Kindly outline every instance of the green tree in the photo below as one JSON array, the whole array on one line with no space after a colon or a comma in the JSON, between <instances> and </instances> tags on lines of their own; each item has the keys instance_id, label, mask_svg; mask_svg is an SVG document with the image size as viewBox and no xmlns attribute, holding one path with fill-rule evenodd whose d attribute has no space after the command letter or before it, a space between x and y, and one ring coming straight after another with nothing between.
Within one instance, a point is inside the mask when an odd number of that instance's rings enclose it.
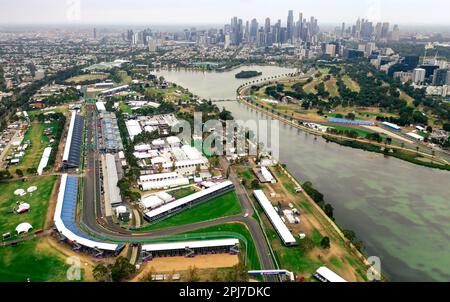
<instances>
[{"instance_id":1,"label":"green tree","mask_svg":"<svg viewBox=\"0 0 450 302\"><path fill-rule=\"evenodd\" d=\"M121 256L116 259L115 264L110 267L112 280L115 282L119 282L123 281L128 278L133 274L134 274L136 270L135 266L131 264L127 258Z\"/></svg>"},{"instance_id":2,"label":"green tree","mask_svg":"<svg viewBox=\"0 0 450 302\"><path fill-rule=\"evenodd\" d=\"M187 272L186 281L189 282L199 282L200 280L200 278L198 270L195 266L190 266Z\"/></svg>"},{"instance_id":3,"label":"green tree","mask_svg":"<svg viewBox=\"0 0 450 302\"><path fill-rule=\"evenodd\" d=\"M253 189L257 189L259 185L259 181L256 179L254 179L251 183L251 188Z\"/></svg>"},{"instance_id":4,"label":"green tree","mask_svg":"<svg viewBox=\"0 0 450 302\"><path fill-rule=\"evenodd\" d=\"M323 209L326 215L332 219L334 219L334 209L331 204L326 204Z\"/></svg>"},{"instance_id":5,"label":"green tree","mask_svg":"<svg viewBox=\"0 0 450 302\"><path fill-rule=\"evenodd\" d=\"M325 236L326 237L323 237L320 243L320 246L324 249L329 249L330 247L330 241L329 237Z\"/></svg>"},{"instance_id":6,"label":"green tree","mask_svg":"<svg viewBox=\"0 0 450 302\"><path fill-rule=\"evenodd\" d=\"M101 282L109 282L111 281L111 277L109 269L104 265L100 263L96 265L93 270L93 276L96 281Z\"/></svg>"},{"instance_id":7,"label":"green tree","mask_svg":"<svg viewBox=\"0 0 450 302\"><path fill-rule=\"evenodd\" d=\"M300 245L300 249L305 253L311 250L315 247L314 241L310 238L309 237L305 237L305 238L301 240Z\"/></svg>"},{"instance_id":8,"label":"green tree","mask_svg":"<svg viewBox=\"0 0 450 302\"><path fill-rule=\"evenodd\" d=\"M17 176L22 177L24 176L24 174L22 170L20 169L16 169L15 173L16 173Z\"/></svg>"},{"instance_id":9,"label":"green tree","mask_svg":"<svg viewBox=\"0 0 450 302\"><path fill-rule=\"evenodd\" d=\"M225 280L228 282L247 282L249 279L247 267L244 264L240 263L231 268L231 269L226 275Z\"/></svg>"}]
</instances>

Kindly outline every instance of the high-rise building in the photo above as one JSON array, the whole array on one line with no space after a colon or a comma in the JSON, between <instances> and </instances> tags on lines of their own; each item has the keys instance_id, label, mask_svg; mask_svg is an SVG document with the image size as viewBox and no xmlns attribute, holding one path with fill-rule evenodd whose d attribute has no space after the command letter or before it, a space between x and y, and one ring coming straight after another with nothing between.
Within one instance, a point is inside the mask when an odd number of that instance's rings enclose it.
<instances>
[{"instance_id":1,"label":"high-rise building","mask_svg":"<svg viewBox=\"0 0 450 302\"><path fill-rule=\"evenodd\" d=\"M336 55L336 45L334 44L326 44L325 50L325 54L329 55L331 57L335 57Z\"/></svg>"},{"instance_id":2,"label":"high-rise building","mask_svg":"<svg viewBox=\"0 0 450 302\"><path fill-rule=\"evenodd\" d=\"M447 80L447 76L448 70L446 69L436 69L433 74L433 86L442 86L446 84Z\"/></svg>"},{"instance_id":3,"label":"high-rise building","mask_svg":"<svg viewBox=\"0 0 450 302\"><path fill-rule=\"evenodd\" d=\"M390 24L388 22L384 22L382 26L381 37L383 39L387 38L388 37L389 29Z\"/></svg>"},{"instance_id":4,"label":"high-rise building","mask_svg":"<svg viewBox=\"0 0 450 302\"><path fill-rule=\"evenodd\" d=\"M265 20L265 24L264 31L266 35L269 33L270 33L271 25L271 23L270 18L266 18Z\"/></svg>"},{"instance_id":5,"label":"high-rise building","mask_svg":"<svg viewBox=\"0 0 450 302\"><path fill-rule=\"evenodd\" d=\"M97 31L95 27L93 30L93 38L96 39L97 39Z\"/></svg>"},{"instance_id":6,"label":"high-rise building","mask_svg":"<svg viewBox=\"0 0 450 302\"><path fill-rule=\"evenodd\" d=\"M293 11L291 10L290 9L288 13L287 24L287 30L286 32L287 36L287 40L291 42L293 41L294 24L294 20Z\"/></svg>"},{"instance_id":7,"label":"high-rise building","mask_svg":"<svg viewBox=\"0 0 450 302\"><path fill-rule=\"evenodd\" d=\"M252 41L252 42L256 41L257 34L259 26L259 25L256 19L252 19L250 27L250 41Z\"/></svg>"},{"instance_id":8,"label":"high-rise building","mask_svg":"<svg viewBox=\"0 0 450 302\"><path fill-rule=\"evenodd\" d=\"M420 57L418 56L405 56L404 61L404 63L408 65L410 69L412 69L416 68L419 64Z\"/></svg>"},{"instance_id":9,"label":"high-rise building","mask_svg":"<svg viewBox=\"0 0 450 302\"><path fill-rule=\"evenodd\" d=\"M426 70L422 68L415 68L413 71L412 77L412 81L416 84L419 84L424 83L425 80Z\"/></svg>"},{"instance_id":10,"label":"high-rise building","mask_svg":"<svg viewBox=\"0 0 450 302\"><path fill-rule=\"evenodd\" d=\"M399 27L396 23L396 25L394 25L391 38L392 41L399 41L400 39L400 32Z\"/></svg>"},{"instance_id":11,"label":"high-rise building","mask_svg":"<svg viewBox=\"0 0 450 302\"><path fill-rule=\"evenodd\" d=\"M372 54L372 52L376 50L376 46L375 42L370 42L365 45L365 49L364 50L367 56L373 55Z\"/></svg>"}]
</instances>

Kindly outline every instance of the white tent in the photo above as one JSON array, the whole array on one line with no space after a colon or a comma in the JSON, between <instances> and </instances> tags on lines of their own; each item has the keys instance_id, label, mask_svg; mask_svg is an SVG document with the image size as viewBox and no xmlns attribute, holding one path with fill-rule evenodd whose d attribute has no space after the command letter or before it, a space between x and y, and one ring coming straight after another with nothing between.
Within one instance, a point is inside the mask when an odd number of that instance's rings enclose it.
<instances>
[{"instance_id":1,"label":"white tent","mask_svg":"<svg viewBox=\"0 0 450 302\"><path fill-rule=\"evenodd\" d=\"M18 196L24 196L26 194L25 190L21 189L16 189L18 190L15 190L14 194Z\"/></svg>"},{"instance_id":2,"label":"white tent","mask_svg":"<svg viewBox=\"0 0 450 302\"><path fill-rule=\"evenodd\" d=\"M30 205L27 203L21 203L19 206L18 210L17 208L17 213L21 214L22 213L26 212L30 209Z\"/></svg>"},{"instance_id":3,"label":"white tent","mask_svg":"<svg viewBox=\"0 0 450 302\"><path fill-rule=\"evenodd\" d=\"M28 188L27 191L29 193L31 193L37 190L37 187L36 186L32 186Z\"/></svg>"},{"instance_id":4,"label":"white tent","mask_svg":"<svg viewBox=\"0 0 450 302\"><path fill-rule=\"evenodd\" d=\"M32 229L32 225L28 223L23 223L19 224L16 228L16 231L18 234L27 233Z\"/></svg>"}]
</instances>

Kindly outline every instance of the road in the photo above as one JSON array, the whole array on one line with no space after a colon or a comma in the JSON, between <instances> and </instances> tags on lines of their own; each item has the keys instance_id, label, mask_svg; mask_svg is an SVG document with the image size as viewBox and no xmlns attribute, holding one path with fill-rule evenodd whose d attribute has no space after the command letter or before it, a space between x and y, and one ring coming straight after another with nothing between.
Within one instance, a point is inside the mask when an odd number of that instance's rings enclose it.
<instances>
[{"instance_id":1,"label":"road","mask_svg":"<svg viewBox=\"0 0 450 302\"><path fill-rule=\"evenodd\" d=\"M136 233L122 228L114 223L111 218L106 218L102 217L101 208L101 187L99 165L99 153L96 140L97 134L97 120L94 104L86 104L87 109L85 170L82 213L81 217L82 227L87 231L97 237L106 238L113 241L132 242L154 239L169 236L222 224L234 222L244 224L247 228L252 236L258 255L262 270L269 270L275 268L265 236L259 224L252 216L254 212L252 205L245 191L242 187L238 178L233 171L230 174L230 180L234 183L239 200L244 213L248 213L247 218L242 214L209 221L164 229L156 230L146 233ZM275 281L274 276L270 276L265 280L270 281ZM222 158L222 164L226 166L226 161Z\"/></svg>"}]
</instances>

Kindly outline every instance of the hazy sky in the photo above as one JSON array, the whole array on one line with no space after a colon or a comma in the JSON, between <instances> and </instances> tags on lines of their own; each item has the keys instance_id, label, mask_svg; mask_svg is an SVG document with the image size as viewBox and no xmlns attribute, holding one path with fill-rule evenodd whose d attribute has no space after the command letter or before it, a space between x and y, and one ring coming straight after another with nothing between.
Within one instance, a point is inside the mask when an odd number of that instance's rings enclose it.
<instances>
[{"instance_id":1,"label":"hazy sky","mask_svg":"<svg viewBox=\"0 0 450 302\"><path fill-rule=\"evenodd\" d=\"M246 20L255 17L261 21L268 16L273 20L280 19L285 23L288 9L292 9L296 20L300 10L308 18L313 15L322 23L354 22L358 16L366 17L374 21L388 21L392 23L407 24L450 24L450 0L445 0L0 0L0 24L50 24L54 23L91 24L103 23L108 24L223 24L235 15Z\"/></svg>"}]
</instances>

